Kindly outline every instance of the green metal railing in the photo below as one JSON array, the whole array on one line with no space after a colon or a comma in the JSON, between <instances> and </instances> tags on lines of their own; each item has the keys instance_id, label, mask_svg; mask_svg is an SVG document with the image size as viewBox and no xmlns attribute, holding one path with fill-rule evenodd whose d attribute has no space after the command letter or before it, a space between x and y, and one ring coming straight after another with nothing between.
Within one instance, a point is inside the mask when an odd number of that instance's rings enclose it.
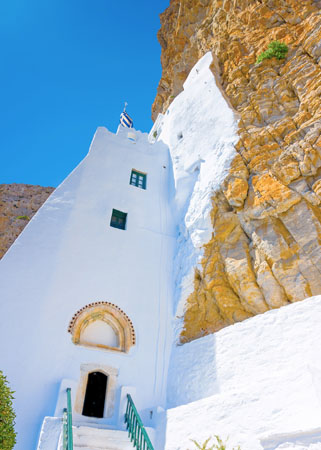
<instances>
[{"instance_id":1,"label":"green metal railing","mask_svg":"<svg viewBox=\"0 0 321 450\"><path fill-rule=\"evenodd\" d=\"M66 393L67 391L67 408L64 409L63 414L63 450L73 450L73 445L72 424L72 415L71 394L71 389L67 387Z\"/></svg>"},{"instance_id":2,"label":"green metal railing","mask_svg":"<svg viewBox=\"0 0 321 450\"><path fill-rule=\"evenodd\" d=\"M128 431L128 434L134 447L137 447L137 450L154 450L151 442L145 429L141 419L137 411L131 396L127 393L127 405L125 417L125 421L126 427Z\"/></svg>"}]
</instances>

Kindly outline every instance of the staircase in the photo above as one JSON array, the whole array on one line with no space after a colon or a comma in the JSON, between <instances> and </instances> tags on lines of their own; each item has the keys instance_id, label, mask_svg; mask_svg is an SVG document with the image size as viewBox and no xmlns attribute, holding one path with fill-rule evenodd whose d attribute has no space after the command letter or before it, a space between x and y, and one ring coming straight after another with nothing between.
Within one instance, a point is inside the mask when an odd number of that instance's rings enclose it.
<instances>
[{"instance_id":1,"label":"staircase","mask_svg":"<svg viewBox=\"0 0 321 450\"><path fill-rule=\"evenodd\" d=\"M128 436L128 432L124 431L107 429L96 428L85 426L81 426L77 427L73 427L73 450L134 450L133 444Z\"/></svg>"},{"instance_id":2,"label":"staircase","mask_svg":"<svg viewBox=\"0 0 321 450\"><path fill-rule=\"evenodd\" d=\"M136 446L136 450L154 450L153 446L132 399L127 393L127 406L124 420L128 431L125 431L94 427L82 425L78 426L72 426L72 419L71 389L67 387L66 391L67 395L67 408L64 409L62 422L63 424L58 445L58 450L133 450Z\"/></svg>"}]
</instances>

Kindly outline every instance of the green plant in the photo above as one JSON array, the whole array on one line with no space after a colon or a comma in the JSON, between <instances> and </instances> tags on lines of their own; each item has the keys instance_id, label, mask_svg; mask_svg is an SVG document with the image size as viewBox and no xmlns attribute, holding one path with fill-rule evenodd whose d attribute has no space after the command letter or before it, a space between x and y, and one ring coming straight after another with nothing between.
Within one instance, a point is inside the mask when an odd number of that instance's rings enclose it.
<instances>
[{"instance_id":1,"label":"green plant","mask_svg":"<svg viewBox=\"0 0 321 450\"><path fill-rule=\"evenodd\" d=\"M211 436L207 439L201 444L199 443L195 440L191 440L195 445L198 450L227 450L227 438L225 442L217 435L214 435L214 436L216 440L212 445L208 446L209 442L212 438ZM242 449L238 446L237 448L233 448L232 450L240 450Z\"/></svg>"},{"instance_id":2,"label":"green plant","mask_svg":"<svg viewBox=\"0 0 321 450\"><path fill-rule=\"evenodd\" d=\"M196 448L200 450L213 450L215 448L214 445L214 444L210 447L207 446L208 442L212 439L211 438L210 436L209 438L205 440L202 444L198 443L197 441L192 439L191 441L195 444Z\"/></svg>"},{"instance_id":3,"label":"green plant","mask_svg":"<svg viewBox=\"0 0 321 450\"><path fill-rule=\"evenodd\" d=\"M29 221L30 220L29 216L25 215L21 215L23 216L17 216L16 219L27 220Z\"/></svg>"},{"instance_id":4,"label":"green plant","mask_svg":"<svg viewBox=\"0 0 321 450\"><path fill-rule=\"evenodd\" d=\"M14 429L16 415L13 409L12 401L14 392L9 388L6 377L4 376L2 371L0 371L0 446L1 450L12 450L16 442L16 433Z\"/></svg>"},{"instance_id":5,"label":"green plant","mask_svg":"<svg viewBox=\"0 0 321 450\"><path fill-rule=\"evenodd\" d=\"M271 59L271 58L275 57L280 60L281 59L285 58L287 53L288 53L288 49L287 45L276 40L269 43L268 48L267 50L261 53L258 57L256 62L257 64L261 62L266 59Z\"/></svg>"}]
</instances>

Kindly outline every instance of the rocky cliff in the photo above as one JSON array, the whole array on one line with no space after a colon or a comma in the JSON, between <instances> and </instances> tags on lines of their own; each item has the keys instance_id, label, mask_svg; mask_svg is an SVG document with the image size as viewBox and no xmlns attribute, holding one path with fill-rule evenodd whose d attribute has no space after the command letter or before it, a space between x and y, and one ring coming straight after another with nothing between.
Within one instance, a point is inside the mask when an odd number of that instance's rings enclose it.
<instances>
[{"instance_id":1,"label":"rocky cliff","mask_svg":"<svg viewBox=\"0 0 321 450\"><path fill-rule=\"evenodd\" d=\"M53 191L55 189L51 187L46 187L23 184L0 184L0 259L3 256L33 216L46 200Z\"/></svg>"},{"instance_id":2,"label":"rocky cliff","mask_svg":"<svg viewBox=\"0 0 321 450\"><path fill-rule=\"evenodd\" d=\"M232 162L229 173L212 197L212 238L204 247L202 263L195 269L194 290L186 300L183 329L180 342L186 342L251 316L321 293L321 96L321 18L319 1L273 0L171 0L169 8L161 15L162 26L158 35L162 48L163 73L153 107L153 118L165 111L173 99L182 89L182 85L193 65L209 49L213 55L212 72L227 101L239 117L239 140L235 147L238 153ZM283 41L289 48L288 56L280 61L274 58L256 64L257 55L273 40Z\"/></svg>"}]
</instances>

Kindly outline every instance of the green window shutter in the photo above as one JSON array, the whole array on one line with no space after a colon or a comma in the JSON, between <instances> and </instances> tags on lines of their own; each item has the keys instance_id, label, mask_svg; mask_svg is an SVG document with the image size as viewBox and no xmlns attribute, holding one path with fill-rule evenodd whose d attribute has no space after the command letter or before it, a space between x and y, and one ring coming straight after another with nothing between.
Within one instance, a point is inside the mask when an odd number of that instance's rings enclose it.
<instances>
[{"instance_id":1,"label":"green window shutter","mask_svg":"<svg viewBox=\"0 0 321 450\"><path fill-rule=\"evenodd\" d=\"M132 170L130 180L130 184L134 186L138 187L142 189L146 189L146 183L147 175L143 173L139 172L135 170Z\"/></svg>"},{"instance_id":2,"label":"green window shutter","mask_svg":"<svg viewBox=\"0 0 321 450\"><path fill-rule=\"evenodd\" d=\"M113 209L111 218L110 225L111 226L115 228L121 229L125 230L126 228L127 213L125 213L115 209Z\"/></svg>"}]
</instances>

